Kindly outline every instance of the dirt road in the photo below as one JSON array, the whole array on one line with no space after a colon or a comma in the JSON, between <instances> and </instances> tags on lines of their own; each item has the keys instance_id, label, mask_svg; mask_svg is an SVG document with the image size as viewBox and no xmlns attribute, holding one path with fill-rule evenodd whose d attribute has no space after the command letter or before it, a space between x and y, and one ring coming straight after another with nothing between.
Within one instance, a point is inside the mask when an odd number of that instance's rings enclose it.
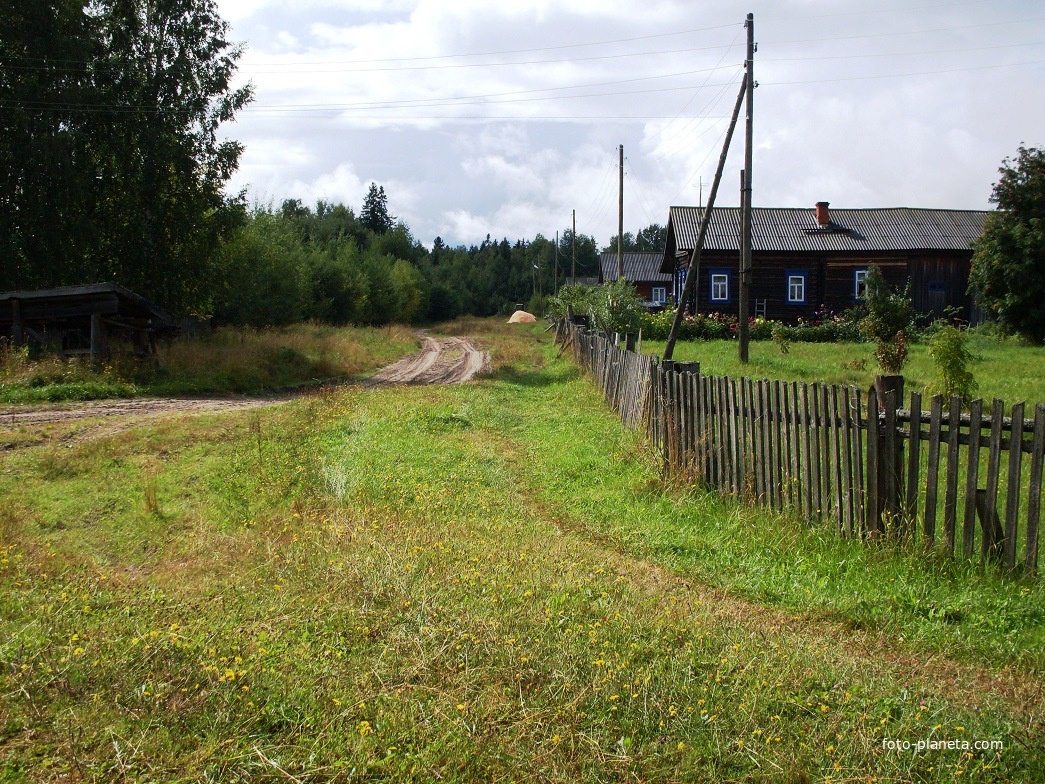
<instances>
[{"instance_id":1,"label":"dirt road","mask_svg":"<svg viewBox=\"0 0 1045 784\"><path fill-rule=\"evenodd\" d=\"M469 338L436 338L426 337L421 351L381 370L363 383L367 386L405 384L419 385L463 383L489 368L489 353L480 350Z\"/></svg>"},{"instance_id":2,"label":"dirt road","mask_svg":"<svg viewBox=\"0 0 1045 784\"><path fill-rule=\"evenodd\" d=\"M230 398L187 397L183 398L142 398L12 407L0 410L0 448L11 448L15 443L4 437L5 431L23 430L41 425L99 418L127 424L102 428L107 434L130 426L141 418L169 414L239 410L279 404L307 393L291 393L277 396ZM368 387L399 385L445 384L466 382L489 368L489 355L468 338L439 338L425 337L422 350L383 369L361 383Z\"/></svg>"}]
</instances>

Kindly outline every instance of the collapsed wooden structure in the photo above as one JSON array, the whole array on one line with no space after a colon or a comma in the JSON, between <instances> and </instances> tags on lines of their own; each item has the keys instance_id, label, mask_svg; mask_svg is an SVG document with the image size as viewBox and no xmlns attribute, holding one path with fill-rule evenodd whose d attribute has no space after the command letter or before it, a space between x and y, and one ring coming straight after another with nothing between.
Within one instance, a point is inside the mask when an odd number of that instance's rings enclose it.
<instances>
[{"instance_id":1,"label":"collapsed wooden structure","mask_svg":"<svg viewBox=\"0 0 1045 784\"><path fill-rule=\"evenodd\" d=\"M27 345L66 356L89 355L94 359L114 353L130 353L140 356L154 354L157 337L172 336L178 329L177 321L173 315L146 299L116 284L100 283L40 290L0 292L0 335L7 336L15 346Z\"/></svg>"}]
</instances>

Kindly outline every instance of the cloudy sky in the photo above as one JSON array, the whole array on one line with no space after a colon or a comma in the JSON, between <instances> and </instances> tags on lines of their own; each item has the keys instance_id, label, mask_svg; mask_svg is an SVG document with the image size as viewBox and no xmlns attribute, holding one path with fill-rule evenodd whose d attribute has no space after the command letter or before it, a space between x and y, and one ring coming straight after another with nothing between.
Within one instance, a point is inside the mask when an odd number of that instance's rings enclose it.
<instances>
[{"instance_id":1,"label":"cloudy sky","mask_svg":"<svg viewBox=\"0 0 1045 784\"><path fill-rule=\"evenodd\" d=\"M578 231L606 245L617 228L619 144L625 152L625 231L667 221L669 206L696 204L707 195L743 72L746 13L755 14L754 189L755 206L811 206L822 199L844 208L905 206L986 209L999 164L1021 145L1045 146L1045 9L1039 0L753 0L747 3L708 0L217 0L220 11L245 49L239 72L255 85L256 99L224 132L247 146L232 189L246 188L252 201L277 205L285 198L342 202L358 210L370 182L384 186L391 210L428 246L437 235L450 245L477 243L486 237L528 238L569 228L574 209ZM738 204L743 135L736 135L717 204Z\"/></svg>"}]
</instances>

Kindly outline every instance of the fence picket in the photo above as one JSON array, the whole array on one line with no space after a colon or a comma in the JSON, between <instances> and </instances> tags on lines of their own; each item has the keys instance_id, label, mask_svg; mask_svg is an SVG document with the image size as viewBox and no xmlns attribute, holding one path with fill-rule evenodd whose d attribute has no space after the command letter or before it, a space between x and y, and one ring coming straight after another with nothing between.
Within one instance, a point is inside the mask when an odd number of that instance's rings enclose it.
<instances>
[{"instance_id":1,"label":"fence picket","mask_svg":"<svg viewBox=\"0 0 1045 784\"><path fill-rule=\"evenodd\" d=\"M1009 457L1007 482L1008 481L1006 504L1005 531L1003 554L1005 566L1009 569L1014 568L1016 559L1019 500L1019 485L1022 472L1022 446L1024 402L1018 402L1011 407L1011 423Z\"/></svg>"},{"instance_id":2,"label":"fence picket","mask_svg":"<svg viewBox=\"0 0 1045 784\"><path fill-rule=\"evenodd\" d=\"M923 536L927 546L933 546L935 541L935 523L937 514L938 496L939 457L941 441L942 404L943 400L942 395L935 395L931 398L930 409L930 421L928 445L928 466L927 470L925 512L923 520Z\"/></svg>"},{"instance_id":3,"label":"fence picket","mask_svg":"<svg viewBox=\"0 0 1045 784\"><path fill-rule=\"evenodd\" d=\"M1045 463L1045 405L1038 404L1035 412L1029 485L1028 512L1025 564L1026 575L1033 577L1037 574L1038 537L1041 506L1043 461Z\"/></svg>"},{"instance_id":4,"label":"fence picket","mask_svg":"<svg viewBox=\"0 0 1045 784\"><path fill-rule=\"evenodd\" d=\"M974 552L976 528L976 516L975 499L978 486L980 436L980 424L982 420L982 400L975 400L970 405L970 420L968 454L966 473L963 527L963 553L966 558L971 558ZM982 541L981 555L982 559L987 559L987 541L985 537Z\"/></svg>"},{"instance_id":5,"label":"fence picket","mask_svg":"<svg viewBox=\"0 0 1045 784\"><path fill-rule=\"evenodd\" d=\"M945 527L944 544L947 554L953 557L955 546L957 495L957 491L959 471L959 446L961 430L961 399L956 396L952 396L950 402L948 425L947 469L946 473L945 490L944 523Z\"/></svg>"}]
</instances>

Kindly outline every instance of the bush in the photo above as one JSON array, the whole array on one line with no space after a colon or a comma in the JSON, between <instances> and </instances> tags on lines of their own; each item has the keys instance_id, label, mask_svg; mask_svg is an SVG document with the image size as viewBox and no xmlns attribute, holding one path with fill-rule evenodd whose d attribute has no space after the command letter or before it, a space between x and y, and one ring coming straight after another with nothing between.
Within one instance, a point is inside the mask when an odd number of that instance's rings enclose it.
<instances>
[{"instance_id":1,"label":"bush","mask_svg":"<svg viewBox=\"0 0 1045 784\"><path fill-rule=\"evenodd\" d=\"M914 321L914 314L909 293L909 284L902 293L891 291L878 267L870 266L867 276L867 313L860 322L860 329L866 337L876 343L874 355L884 373L899 374L908 360L908 336Z\"/></svg>"},{"instance_id":2,"label":"bush","mask_svg":"<svg viewBox=\"0 0 1045 784\"><path fill-rule=\"evenodd\" d=\"M931 391L950 396L960 396L965 403L971 400L977 387L973 374L968 367L973 357L967 346L966 331L953 325L944 323L938 327L929 342L929 353L936 367L938 375L933 383Z\"/></svg>"}]
</instances>

